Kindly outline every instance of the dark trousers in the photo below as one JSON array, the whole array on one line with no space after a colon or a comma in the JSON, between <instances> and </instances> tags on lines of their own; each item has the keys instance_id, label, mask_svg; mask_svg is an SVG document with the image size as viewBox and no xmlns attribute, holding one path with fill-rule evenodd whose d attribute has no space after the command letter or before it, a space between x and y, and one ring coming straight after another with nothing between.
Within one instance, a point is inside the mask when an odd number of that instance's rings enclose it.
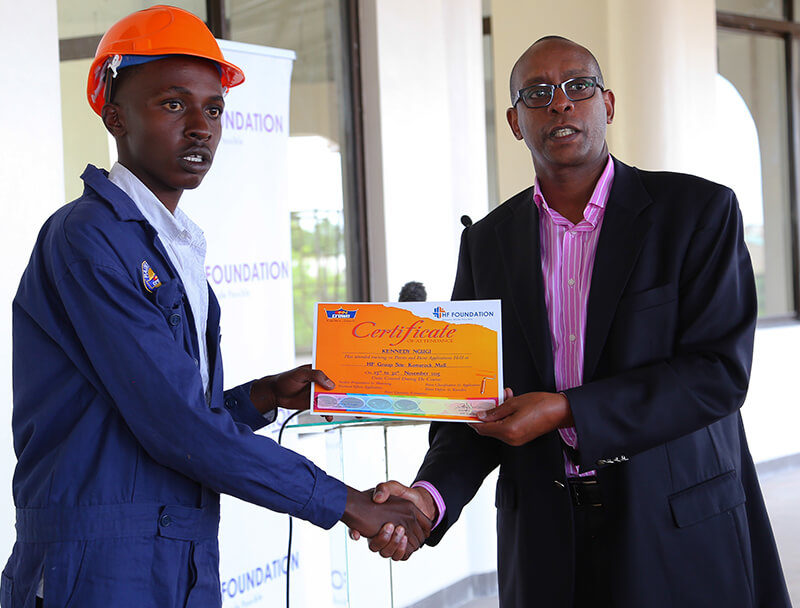
<instances>
[{"instance_id":1,"label":"dark trousers","mask_svg":"<svg viewBox=\"0 0 800 608\"><path fill-rule=\"evenodd\" d=\"M575 538L575 583L574 608L612 608L613 604L607 572L610 565L607 558L604 554L603 547L607 545L604 538L606 531L607 508L603 503L601 489L592 478L569 483L573 502L573 507Z\"/></svg>"}]
</instances>

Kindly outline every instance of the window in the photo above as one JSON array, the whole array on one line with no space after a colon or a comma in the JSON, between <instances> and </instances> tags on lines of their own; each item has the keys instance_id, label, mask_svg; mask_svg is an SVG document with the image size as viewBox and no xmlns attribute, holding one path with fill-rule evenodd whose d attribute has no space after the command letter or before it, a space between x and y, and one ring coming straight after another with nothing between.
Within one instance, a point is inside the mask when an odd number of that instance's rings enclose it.
<instances>
[{"instance_id":1,"label":"window","mask_svg":"<svg viewBox=\"0 0 800 608\"><path fill-rule=\"evenodd\" d=\"M798 314L797 196L796 142L793 136L797 123L796 108L797 86L793 79L797 44L800 37L800 26L790 21L793 7L789 3L776 0L718 0L718 8L726 10L718 12L718 69L721 77L717 92L718 109L721 113L736 112L737 103L741 110L738 119L720 117L733 143L732 155L745 158L754 152L752 163L730 180L740 199L745 227L745 238L750 251L756 277L760 320L796 318Z\"/></svg>"},{"instance_id":2,"label":"window","mask_svg":"<svg viewBox=\"0 0 800 608\"><path fill-rule=\"evenodd\" d=\"M717 0L717 10L757 17L762 17L774 19L782 19L784 16L784 0Z\"/></svg>"}]
</instances>

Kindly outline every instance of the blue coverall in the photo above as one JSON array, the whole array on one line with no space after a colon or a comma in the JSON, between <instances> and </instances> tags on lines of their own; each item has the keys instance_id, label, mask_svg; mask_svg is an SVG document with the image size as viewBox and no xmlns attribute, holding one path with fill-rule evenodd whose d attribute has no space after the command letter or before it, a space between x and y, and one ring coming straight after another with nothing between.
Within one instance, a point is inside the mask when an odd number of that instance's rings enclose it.
<instances>
[{"instance_id":1,"label":"blue coverall","mask_svg":"<svg viewBox=\"0 0 800 608\"><path fill-rule=\"evenodd\" d=\"M18 460L12 488L17 509L17 541L2 576L1 608L33 607L39 579L44 575L44 606L122 607L220 606L221 600L218 571L219 492L330 528L343 516L347 488L305 458L252 431L268 423L249 400L249 384L224 392L219 342L220 307L209 286L208 343L211 391L210 405L206 400L198 367L198 345L191 311L180 279L156 233L129 197L90 164L82 175L86 187L81 198L61 208L43 226L13 304L13 438Z\"/></svg>"}]
</instances>

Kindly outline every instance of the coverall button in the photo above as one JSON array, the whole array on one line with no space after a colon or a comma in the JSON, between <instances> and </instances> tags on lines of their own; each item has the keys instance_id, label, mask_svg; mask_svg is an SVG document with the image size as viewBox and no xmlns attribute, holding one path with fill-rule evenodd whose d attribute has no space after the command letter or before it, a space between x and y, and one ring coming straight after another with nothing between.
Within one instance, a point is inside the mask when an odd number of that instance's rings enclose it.
<instances>
[{"instance_id":1,"label":"coverall button","mask_svg":"<svg viewBox=\"0 0 800 608\"><path fill-rule=\"evenodd\" d=\"M179 325L181 321L181 316L178 314L173 314L169 317L168 321L170 325L174 327L175 326Z\"/></svg>"},{"instance_id":2,"label":"coverall button","mask_svg":"<svg viewBox=\"0 0 800 608\"><path fill-rule=\"evenodd\" d=\"M227 409L233 409L237 404L237 400L233 398L229 398L225 399L224 404Z\"/></svg>"},{"instance_id":3,"label":"coverall button","mask_svg":"<svg viewBox=\"0 0 800 608\"><path fill-rule=\"evenodd\" d=\"M163 527L167 527L171 525L172 521L171 515L165 514L160 517L160 525Z\"/></svg>"}]
</instances>

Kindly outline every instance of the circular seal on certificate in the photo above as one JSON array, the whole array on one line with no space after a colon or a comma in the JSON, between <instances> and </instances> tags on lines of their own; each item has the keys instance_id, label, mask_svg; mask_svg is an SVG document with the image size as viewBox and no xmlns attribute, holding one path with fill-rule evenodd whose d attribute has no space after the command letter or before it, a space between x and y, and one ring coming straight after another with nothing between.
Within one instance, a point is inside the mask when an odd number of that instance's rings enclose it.
<instances>
[{"instance_id":1,"label":"circular seal on certificate","mask_svg":"<svg viewBox=\"0 0 800 608\"><path fill-rule=\"evenodd\" d=\"M385 412L389 412L391 409L391 400L381 397L375 397L370 399L366 403L367 408L377 411Z\"/></svg>"},{"instance_id":2,"label":"circular seal on certificate","mask_svg":"<svg viewBox=\"0 0 800 608\"><path fill-rule=\"evenodd\" d=\"M419 406L418 402L410 399L399 399L394 402L394 407L395 411L400 412L420 412Z\"/></svg>"},{"instance_id":3,"label":"circular seal on certificate","mask_svg":"<svg viewBox=\"0 0 800 608\"><path fill-rule=\"evenodd\" d=\"M343 409L336 397L331 395L321 394L316 397L316 401L317 407L321 408L330 409Z\"/></svg>"},{"instance_id":4,"label":"circular seal on certificate","mask_svg":"<svg viewBox=\"0 0 800 608\"><path fill-rule=\"evenodd\" d=\"M364 402L362 398L351 396L343 398L340 402L341 406L346 409L364 409Z\"/></svg>"}]
</instances>

